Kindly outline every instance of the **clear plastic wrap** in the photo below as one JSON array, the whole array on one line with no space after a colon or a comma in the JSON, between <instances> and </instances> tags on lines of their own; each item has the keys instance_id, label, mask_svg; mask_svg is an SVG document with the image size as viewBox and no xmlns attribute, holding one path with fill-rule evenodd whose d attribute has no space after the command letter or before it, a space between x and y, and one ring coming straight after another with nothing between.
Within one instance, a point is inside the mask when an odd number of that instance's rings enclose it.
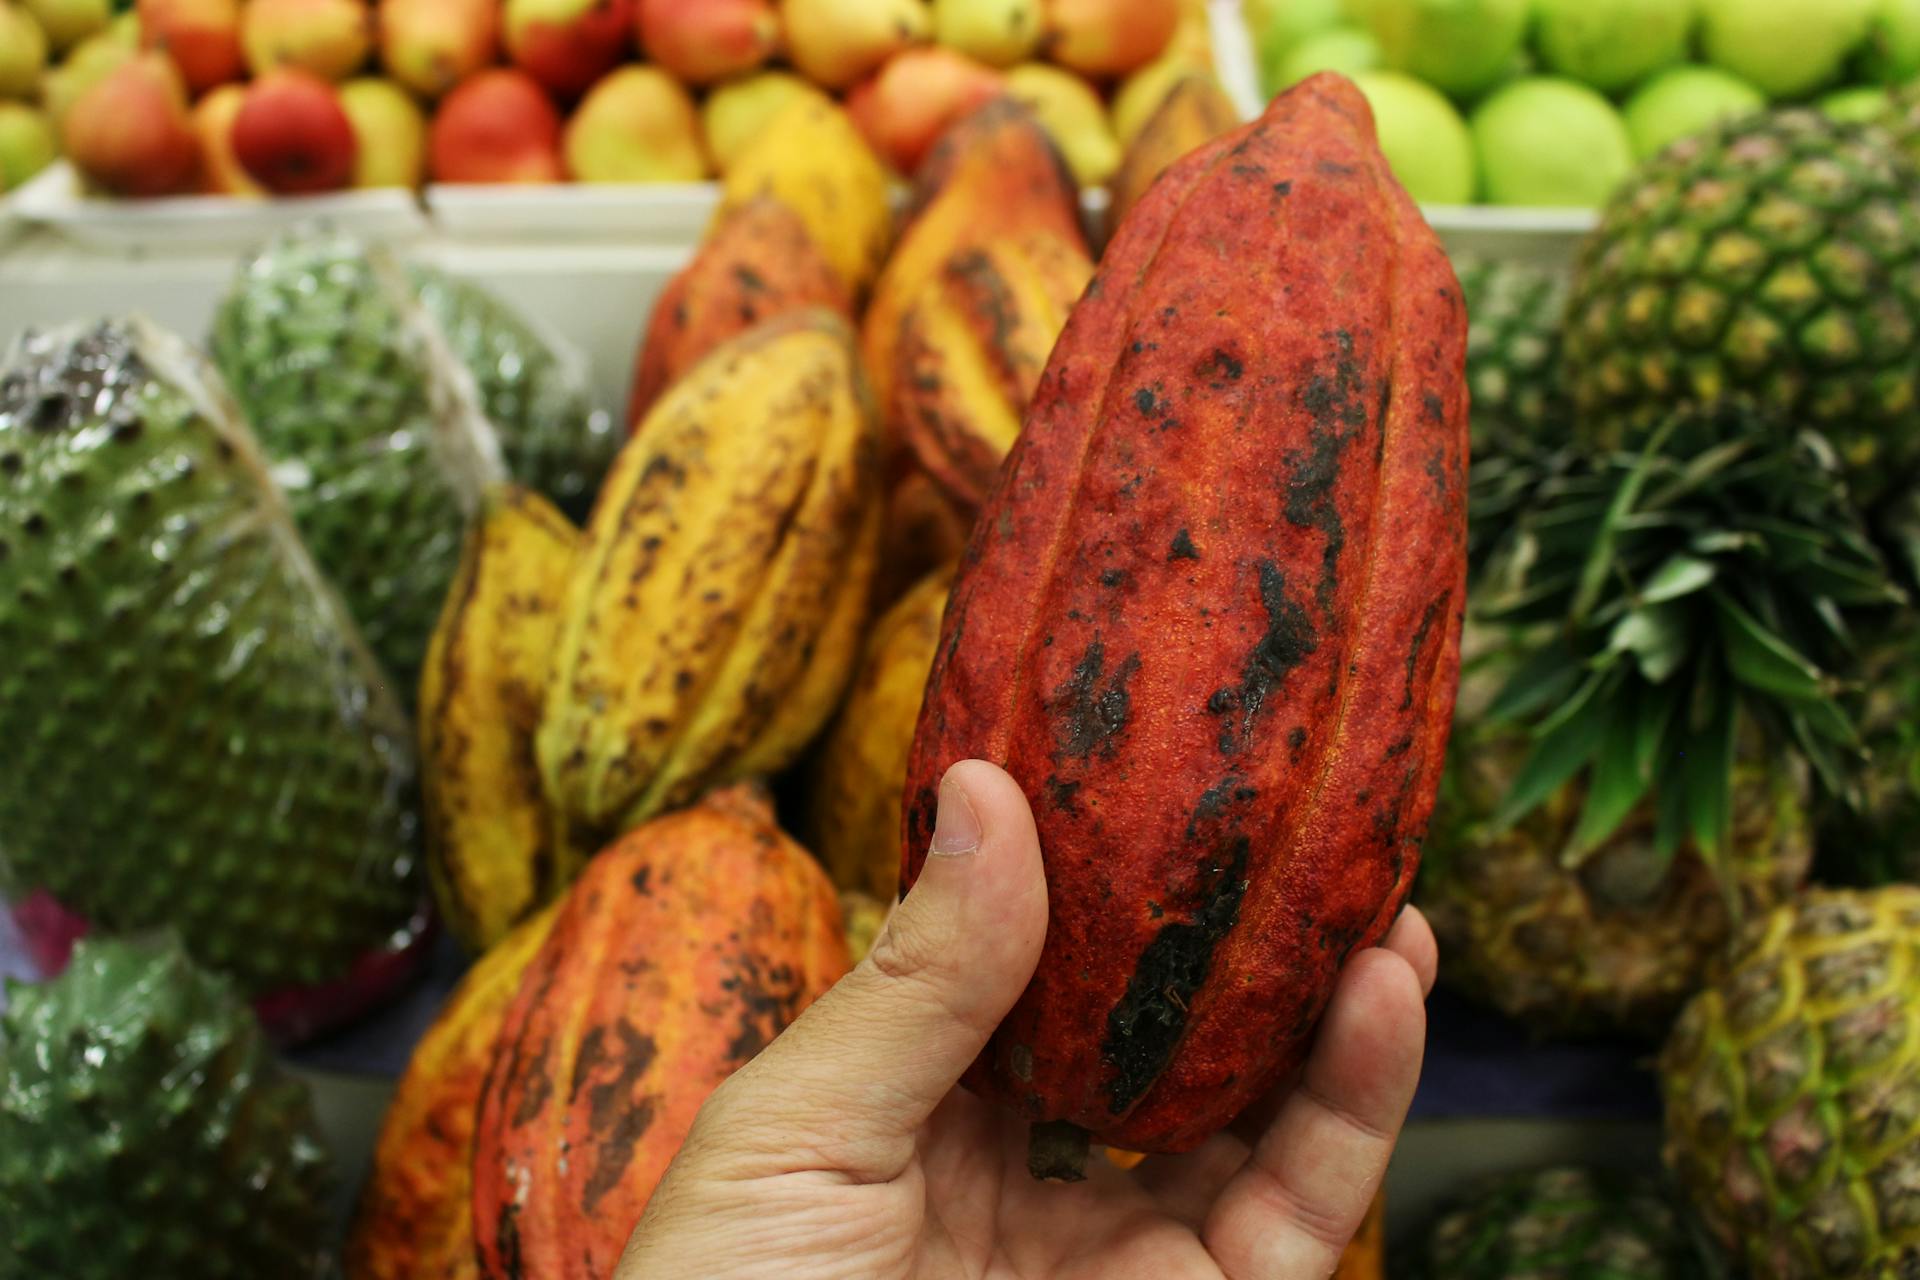
<instances>
[{"instance_id":1,"label":"clear plastic wrap","mask_svg":"<svg viewBox=\"0 0 1920 1280\"><path fill-rule=\"evenodd\" d=\"M483 488L506 477L498 442L477 401L474 383L414 295L405 271L382 251L348 235L313 231L280 239L243 263L233 288L216 313L210 348L287 497L297 528L321 568L336 585L405 703L411 705L425 648L459 559L466 520L477 510Z\"/></svg>"},{"instance_id":2,"label":"clear plastic wrap","mask_svg":"<svg viewBox=\"0 0 1920 1280\"><path fill-rule=\"evenodd\" d=\"M424 927L413 740L406 716L344 608L307 553L256 443L211 369L186 343L136 318L23 339L0 372L0 734L9 749L0 777L0 888L39 962L57 969L77 934L173 925L197 960L235 976L279 1038L298 1038L375 1002L411 971Z\"/></svg>"}]
</instances>

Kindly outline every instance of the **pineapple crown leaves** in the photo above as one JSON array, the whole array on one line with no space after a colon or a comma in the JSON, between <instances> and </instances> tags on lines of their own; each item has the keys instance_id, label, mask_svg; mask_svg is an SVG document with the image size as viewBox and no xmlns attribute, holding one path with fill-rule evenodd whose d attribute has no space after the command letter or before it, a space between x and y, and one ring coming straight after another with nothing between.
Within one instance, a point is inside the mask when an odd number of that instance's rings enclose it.
<instances>
[{"instance_id":1,"label":"pineapple crown leaves","mask_svg":"<svg viewBox=\"0 0 1920 1280\"><path fill-rule=\"evenodd\" d=\"M1649 794L1657 799L1656 849L1668 859L1688 836L1716 864L1728 843L1736 736L1757 727L1769 745L1802 753L1827 789L1842 793L1862 746L1849 709L1859 612L1892 608L1903 600L1847 498L1836 453L1818 433L1787 430L1751 410L1732 405L1684 410L1670 417L1638 452L1607 453L1566 464L1545 478L1529 507L1518 514L1484 586L1481 616L1526 636L1519 661L1488 709L1488 719L1523 724L1530 731L1529 753L1493 822L1509 827L1584 772L1587 796L1566 855L1574 864L1608 838Z\"/></svg>"}]
</instances>

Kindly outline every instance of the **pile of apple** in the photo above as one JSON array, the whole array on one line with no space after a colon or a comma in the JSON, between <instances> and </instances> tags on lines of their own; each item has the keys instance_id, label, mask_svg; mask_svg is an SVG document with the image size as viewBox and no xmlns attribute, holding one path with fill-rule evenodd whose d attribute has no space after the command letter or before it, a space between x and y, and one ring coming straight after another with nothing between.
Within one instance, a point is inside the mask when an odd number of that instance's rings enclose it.
<instances>
[{"instance_id":1,"label":"pile of apple","mask_svg":"<svg viewBox=\"0 0 1920 1280\"><path fill-rule=\"evenodd\" d=\"M1119 162L1122 135L1132 133L1180 73L1212 64L1204 0L135 0L136 12L115 23L104 0L0 0L0 94L39 95L34 154L43 165L55 139L92 190L140 198L179 193L290 194L431 183L700 181L720 169L769 118L803 95L838 95L879 153L906 173L950 121L998 93L1027 101L1084 184L1103 183ZM49 46L85 62L84 77L42 71ZM9 108L0 105L0 157L5 157Z\"/></svg>"},{"instance_id":2,"label":"pile of apple","mask_svg":"<svg viewBox=\"0 0 1920 1280\"><path fill-rule=\"evenodd\" d=\"M1354 77L1373 105L1384 149L1404 185L1423 202L1592 207L1603 202L1637 161L1722 120L1780 102L1811 102L1839 117L1869 119L1885 110L1887 90L1920 76L1920 0L1243 0L1270 93L1315 72L1336 69Z\"/></svg>"}]
</instances>

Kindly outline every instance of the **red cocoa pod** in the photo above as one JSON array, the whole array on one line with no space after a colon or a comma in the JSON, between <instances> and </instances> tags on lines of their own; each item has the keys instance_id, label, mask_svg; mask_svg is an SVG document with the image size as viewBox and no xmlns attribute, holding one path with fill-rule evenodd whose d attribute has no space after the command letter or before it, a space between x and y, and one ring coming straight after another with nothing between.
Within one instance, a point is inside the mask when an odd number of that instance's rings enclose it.
<instances>
[{"instance_id":1,"label":"red cocoa pod","mask_svg":"<svg viewBox=\"0 0 1920 1280\"><path fill-rule=\"evenodd\" d=\"M1454 699L1465 588L1466 318L1457 282L1437 239L1391 176L1364 99L1344 78L1320 75L1275 101L1263 116L1176 163L1126 219L1055 349L1020 437L975 525L947 613L909 764L903 818L903 884L912 885L929 844L942 771L968 756L1003 763L1030 797L1045 858L1051 921L1036 975L965 1077L972 1090L1035 1122L1035 1136L1161 1153L1191 1149L1300 1064L1343 962L1385 934L1409 891L1439 776Z\"/></svg>"},{"instance_id":2,"label":"red cocoa pod","mask_svg":"<svg viewBox=\"0 0 1920 1280\"><path fill-rule=\"evenodd\" d=\"M826 307L852 321L854 309L846 286L816 244L801 218L785 204L770 197L757 197L723 212L690 263L670 281L658 300L636 356L627 419L629 432L636 428L664 388L718 346L775 316L810 307Z\"/></svg>"},{"instance_id":3,"label":"red cocoa pod","mask_svg":"<svg viewBox=\"0 0 1920 1280\"><path fill-rule=\"evenodd\" d=\"M713 794L696 807L641 825L595 857L565 899L506 1014L479 1107L473 1161L473 1222L481 1276L494 1280L608 1280L653 1190L710 1092L768 1043L851 966L836 891L810 855L777 828L765 793L745 785Z\"/></svg>"}]
</instances>

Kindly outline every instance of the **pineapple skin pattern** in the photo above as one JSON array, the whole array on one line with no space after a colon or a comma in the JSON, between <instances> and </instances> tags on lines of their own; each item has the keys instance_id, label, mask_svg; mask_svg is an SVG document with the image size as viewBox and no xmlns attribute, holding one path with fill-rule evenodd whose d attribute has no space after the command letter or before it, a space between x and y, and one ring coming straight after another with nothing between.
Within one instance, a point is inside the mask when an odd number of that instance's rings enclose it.
<instances>
[{"instance_id":1,"label":"pineapple skin pattern","mask_svg":"<svg viewBox=\"0 0 1920 1280\"><path fill-rule=\"evenodd\" d=\"M1582 433L1600 447L1634 443L1676 400L1747 401L1825 433L1843 456L1861 497L1869 502L1920 459L1920 454L1920 194L1920 176L1902 162L1888 135L1876 127L1836 124L1811 111L1779 111L1682 140L1646 166L1610 205L1579 263L1567 314L1564 357Z\"/></svg>"},{"instance_id":2,"label":"pineapple skin pattern","mask_svg":"<svg viewBox=\"0 0 1920 1280\"><path fill-rule=\"evenodd\" d=\"M1653 1180L1598 1169L1559 1167L1498 1176L1476 1187L1430 1225L1397 1262L1392 1274L1405 1280L1698 1280L1700 1262L1670 1196Z\"/></svg>"},{"instance_id":3,"label":"pineapple skin pattern","mask_svg":"<svg viewBox=\"0 0 1920 1280\"><path fill-rule=\"evenodd\" d=\"M0 1027L0 1280L324 1280L331 1275L332 1173L305 1085L281 1072L255 1020L228 982L193 965L170 934L79 943L67 972L42 986L10 985Z\"/></svg>"},{"instance_id":4,"label":"pineapple skin pattern","mask_svg":"<svg viewBox=\"0 0 1920 1280\"><path fill-rule=\"evenodd\" d=\"M1666 1158L1707 1225L1756 1280L1909 1280L1920 1273L1920 887L1902 885L1867 891L1812 891L1801 901L1753 922L1742 935L1731 971L1687 1006L1659 1061L1666 1116Z\"/></svg>"}]
</instances>

